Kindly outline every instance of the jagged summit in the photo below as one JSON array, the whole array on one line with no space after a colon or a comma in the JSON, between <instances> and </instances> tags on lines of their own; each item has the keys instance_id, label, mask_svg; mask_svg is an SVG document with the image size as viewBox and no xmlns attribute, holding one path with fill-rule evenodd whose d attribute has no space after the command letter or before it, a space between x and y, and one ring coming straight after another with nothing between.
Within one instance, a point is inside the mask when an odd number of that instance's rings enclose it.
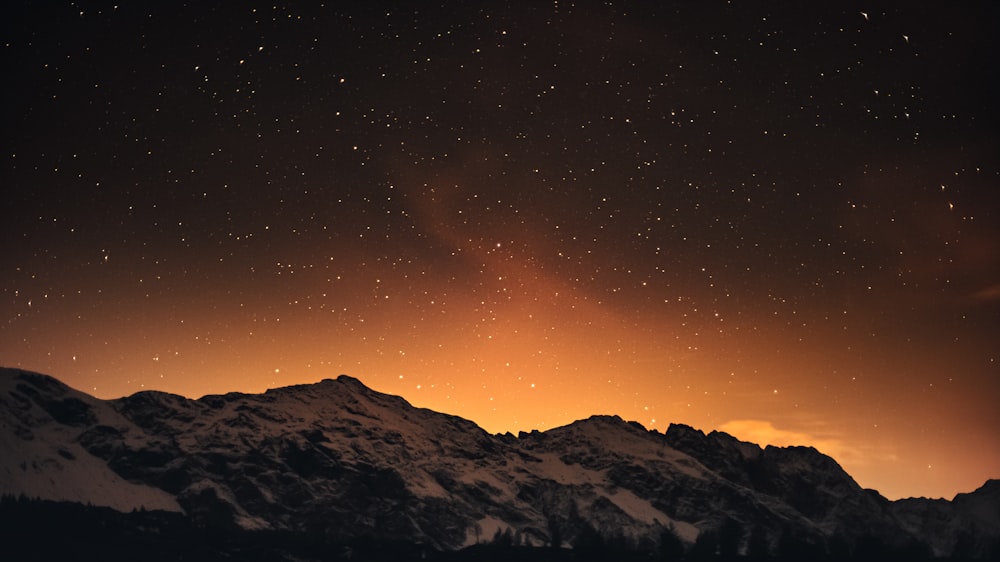
<instances>
[{"instance_id":1,"label":"jagged summit","mask_svg":"<svg viewBox=\"0 0 1000 562\"><path fill-rule=\"evenodd\" d=\"M361 380L346 374L342 374L334 378L326 378L314 383L307 383L291 385L269 389L265 392L286 391L298 389L306 389L315 387L322 388L353 388L358 390L371 391Z\"/></svg>"},{"instance_id":2,"label":"jagged summit","mask_svg":"<svg viewBox=\"0 0 1000 562\"><path fill-rule=\"evenodd\" d=\"M903 544L918 537L945 553L963 528L997 529L998 482L949 502L891 502L861 489L834 460L809 447L760 447L720 432L706 432L675 423L663 434L613 415L598 415L550 430L492 436L469 420L412 406L400 397L376 392L351 376L269 390L260 394L229 393L193 399L149 390L114 400L101 400L73 389L48 376L15 369L1 369L0 378L0 493L111 506L122 511L140 508L178 511L197 526L318 533L329 538L369 537L413 541L449 550L472 544L508 529L523 543L541 546L555 539L566 545L588 533L623 534L636 543L657 540L668 529L690 544L702 533L733 524L755 529L772 546L789 531L817 545L834 540L854 543L872 534L887 544ZM959 520L964 527L925 522Z\"/></svg>"},{"instance_id":3,"label":"jagged summit","mask_svg":"<svg viewBox=\"0 0 1000 562\"><path fill-rule=\"evenodd\" d=\"M988 494L992 496L1000 496L1000 479L989 479L979 488L970 494L971 493L963 493L957 494L955 499L973 494Z\"/></svg>"}]
</instances>

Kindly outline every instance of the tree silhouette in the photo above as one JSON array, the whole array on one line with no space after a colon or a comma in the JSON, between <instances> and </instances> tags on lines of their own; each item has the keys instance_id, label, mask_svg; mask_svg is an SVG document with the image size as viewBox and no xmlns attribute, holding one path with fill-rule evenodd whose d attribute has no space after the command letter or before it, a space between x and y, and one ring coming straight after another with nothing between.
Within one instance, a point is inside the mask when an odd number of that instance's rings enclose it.
<instances>
[{"instance_id":1,"label":"tree silhouette","mask_svg":"<svg viewBox=\"0 0 1000 562\"><path fill-rule=\"evenodd\" d=\"M713 560L717 555L719 543L718 533L713 529L707 529L700 533L688 554L688 559L697 561L704 560Z\"/></svg>"},{"instance_id":2,"label":"tree silhouette","mask_svg":"<svg viewBox=\"0 0 1000 562\"><path fill-rule=\"evenodd\" d=\"M665 529L661 531L659 539L659 559L667 562L678 561L682 559L684 555L684 545L677 534L672 524Z\"/></svg>"},{"instance_id":3,"label":"tree silhouette","mask_svg":"<svg viewBox=\"0 0 1000 562\"><path fill-rule=\"evenodd\" d=\"M573 548L579 555L582 559L594 560L598 560L603 558L606 546L604 537L589 523L584 523L582 528L573 541Z\"/></svg>"},{"instance_id":4,"label":"tree silhouette","mask_svg":"<svg viewBox=\"0 0 1000 562\"><path fill-rule=\"evenodd\" d=\"M739 522L731 517L727 517L720 527L718 534L718 549L720 557L724 560L733 560L737 558L739 554L739 549L743 539L743 529Z\"/></svg>"},{"instance_id":5,"label":"tree silhouette","mask_svg":"<svg viewBox=\"0 0 1000 562\"><path fill-rule=\"evenodd\" d=\"M758 526L751 531L748 541L747 548L747 557L749 560L758 561L768 560L770 557L770 546L767 535L766 530Z\"/></svg>"},{"instance_id":6,"label":"tree silhouette","mask_svg":"<svg viewBox=\"0 0 1000 562\"><path fill-rule=\"evenodd\" d=\"M502 531L498 528L495 533L491 544L500 547L510 547L514 545L513 531L509 526L506 529Z\"/></svg>"},{"instance_id":7,"label":"tree silhouette","mask_svg":"<svg viewBox=\"0 0 1000 562\"><path fill-rule=\"evenodd\" d=\"M561 548L563 542L561 529L559 523L554 516L549 516L547 519L547 524L549 536L549 544L551 548L556 549Z\"/></svg>"}]
</instances>

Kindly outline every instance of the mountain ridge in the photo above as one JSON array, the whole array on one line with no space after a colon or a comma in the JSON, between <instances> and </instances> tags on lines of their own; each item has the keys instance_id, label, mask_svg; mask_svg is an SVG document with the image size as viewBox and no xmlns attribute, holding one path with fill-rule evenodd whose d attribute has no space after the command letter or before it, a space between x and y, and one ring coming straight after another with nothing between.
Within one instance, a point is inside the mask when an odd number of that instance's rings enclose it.
<instances>
[{"instance_id":1,"label":"mountain ridge","mask_svg":"<svg viewBox=\"0 0 1000 562\"><path fill-rule=\"evenodd\" d=\"M753 534L772 551L790 533L806 544L825 549L839 540L853 548L872 535L892 546L923 540L938 556L952 553L968 529L976 529L973 553L982 554L1000 533L1000 481L989 481L978 490L947 500L889 501L875 491L862 489L834 460L811 447L760 447L717 431L707 433L683 424L671 424L664 434L614 415L598 415L544 431L490 434L470 420L413 406L401 397L377 392L348 374L314 383L281 387L258 394L230 393L193 399L153 390L103 401L69 387L51 376L4 368L0 372L0 444L7 453L0 467L0 493L110 506L118 510L159 509L181 513L200 527L318 533L338 540L361 536L421 542L443 550L460 549L509 532L520 544L564 546L592 535L620 535L631 544L647 544L671 532L689 547L733 524L741 528L739 548L749 550Z\"/></svg>"}]
</instances>

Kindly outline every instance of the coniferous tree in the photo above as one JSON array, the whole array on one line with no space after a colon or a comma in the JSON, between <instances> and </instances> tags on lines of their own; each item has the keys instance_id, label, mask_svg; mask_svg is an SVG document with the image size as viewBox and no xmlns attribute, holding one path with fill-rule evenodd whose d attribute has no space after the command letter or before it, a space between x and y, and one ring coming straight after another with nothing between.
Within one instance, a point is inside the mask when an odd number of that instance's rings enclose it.
<instances>
[{"instance_id":1,"label":"coniferous tree","mask_svg":"<svg viewBox=\"0 0 1000 562\"><path fill-rule=\"evenodd\" d=\"M767 535L766 530L760 527L754 527L749 536L747 547L747 559L758 562L770 559L771 554L770 547Z\"/></svg>"},{"instance_id":2,"label":"coniferous tree","mask_svg":"<svg viewBox=\"0 0 1000 562\"><path fill-rule=\"evenodd\" d=\"M684 555L684 545L677 533L672 524L660 532L659 559L666 562L678 561L682 559Z\"/></svg>"},{"instance_id":3,"label":"coniferous tree","mask_svg":"<svg viewBox=\"0 0 1000 562\"><path fill-rule=\"evenodd\" d=\"M739 554L739 550L743 537L743 529L739 522L729 516L723 521L718 534L718 539L719 543L718 548L720 557L724 560L735 560Z\"/></svg>"},{"instance_id":4,"label":"coniferous tree","mask_svg":"<svg viewBox=\"0 0 1000 562\"><path fill-rule=\"evenodd\" d=\"M559 549L562 545L562 535L559 523L553 516L549 516L547 520L547 524L549 536L549 544L552 549Z\"/></svg>"},{"instance_id":5,"label":"coniferous tree","mask_svg":"<svg viewBox=\"0 0 1000 562\"><path fill-rule=\"evenodd\" d=\"M605 551L606 543L604 538L593 526L585 522L582 528L573 541L573 549L584 559L595 560L599 560L603 558Z\"/></svg>"},{"instance_id":6,"label":"coniferous tree","mask_svg":"<svg viewBox=\"0 0 1000 562\"><path fill-rule=\"evenodd\" d=\"M708 529L701 532L696 539L694 544L688 554L688 559L693 560L713 560L716 556L718 552L719 541L717 532L713 529Z\"/></svg>"}]
</instances>

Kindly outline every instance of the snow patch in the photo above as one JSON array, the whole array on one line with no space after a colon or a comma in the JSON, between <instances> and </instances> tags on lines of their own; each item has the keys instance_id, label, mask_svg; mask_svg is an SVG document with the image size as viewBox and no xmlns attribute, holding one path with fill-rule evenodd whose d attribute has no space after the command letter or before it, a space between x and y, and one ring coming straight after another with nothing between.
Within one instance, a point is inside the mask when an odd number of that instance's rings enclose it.
<instances>
[{"instance_id":1,"label":"snow patch","mask_svg":"<svg viewBox=\"0 0 1000 562\"><path fill-rule=\"evenodd\" d=\"M661 511L657 509L648 501L637 496L632 492L625 489L619 488L612 493L606 494L606 497L633 519L639 521L649 524L654 524L658 522L664 525L672 521L668 516Z\"/></svg>"},{"instance_id":2,"label":"snow patch","mask_svg":"<svg viewBox=\"0 0 1000 562\"><path fill-rule=\"evenodd\" d=\"M8 432L0 432L0 450L4 451L0 465L0 494L18 495L23 493L27 497L59 501L70 501L108 507L124 512L140 509L182 512L182 508L171 494L150 486L129 482L110 470L104 461L93 456L77 443L68 443L56 450L40 439L28 441L10 439Z\"/></svg>"}]
</instances>

